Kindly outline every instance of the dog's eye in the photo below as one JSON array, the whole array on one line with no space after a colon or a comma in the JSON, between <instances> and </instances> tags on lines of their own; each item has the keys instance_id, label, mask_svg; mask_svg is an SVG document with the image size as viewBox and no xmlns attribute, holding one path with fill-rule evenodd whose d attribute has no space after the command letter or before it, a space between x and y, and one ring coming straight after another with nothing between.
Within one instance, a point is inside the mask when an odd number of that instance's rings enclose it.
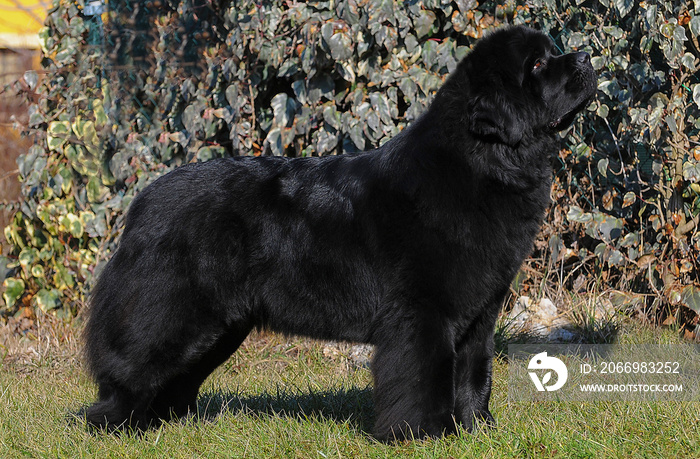
<instances>
[{"instance_id":1,"label":"dog's eye","mask_svg":"<svg viewBox=\"0 0 700 459\"><path fill-rule=\"evenodd\" d=\"M537 59L533 65L533 70L537 70L545 67L546 63L547 62L543 59Z\"/></svg>"}]
</instances>

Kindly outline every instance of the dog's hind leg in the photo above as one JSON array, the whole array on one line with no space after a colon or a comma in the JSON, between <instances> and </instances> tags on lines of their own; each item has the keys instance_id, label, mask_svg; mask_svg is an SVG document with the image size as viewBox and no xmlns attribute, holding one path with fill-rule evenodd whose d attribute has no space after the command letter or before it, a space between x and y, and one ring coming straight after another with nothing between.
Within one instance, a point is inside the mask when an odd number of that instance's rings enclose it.
<instances>
[{"instance_id":1,"label":"dog's hind leg","mask_svg":"<svg viewBox=\"0 0 700 459\"><path fill-rule=\"evenodd\" d=\"M199 358L191 362L178 374L165 383L155 396L151 405L151 409L158 418L165 419L172 417L180 417L197 412L196 400L200 386L211 373L234 353L249 333L250 328L241 326L233 328L217 339L210 349L202 352Z\"/></svg>"},{"instance_id":2,"label":"dog's hind leg","mask_svg":"<svg viewBox=\"0 0 700 459\"><path fill-rule=\"evenodd\" d=\"M153 395L148 393L138 393L127 390L112 383L103 382L99 387L98 400L87 409L86 418L88 425L92 427L109 431L122 430L129 428L136 430L146 429L151 423L152 419L147 413L148 407L151 402Z\"/></svg>"},{"instance_id":3,"label":"dog's hind leg","mask_svg":"<svg viewBox=\"0 0 700 459\"><path fill-rule=\"evenodd\" d=\"M246 337L251 328L245 327L236 327L211 340L209 346L204 346L201 341L197 343L195 354L186 352L184 345L168 353L167 366L157 361L163 351L143 350L152 355L154 360L141 362L138 367L143 369L139 379L127 379L122 375L116 375L123 380L109 379L109 376L98 376L97 380L99 388L98 401L88 408L86 415L87 422L92 426L110 431L123 428L144 429L157 425L161 420L184 416L191 411L196 411L196 400L199 388L208 375L234 352Z\"/></svg>"}]
</instances>

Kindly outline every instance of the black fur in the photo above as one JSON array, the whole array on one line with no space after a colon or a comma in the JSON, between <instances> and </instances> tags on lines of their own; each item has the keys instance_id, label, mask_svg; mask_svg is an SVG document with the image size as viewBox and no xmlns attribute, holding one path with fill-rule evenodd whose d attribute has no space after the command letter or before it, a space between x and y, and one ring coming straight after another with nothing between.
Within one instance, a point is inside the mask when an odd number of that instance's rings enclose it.
<instances>
[{"instance_id":1,"label":"black fur","mask_svg":"<svg viewBox=\"0 0 700 459\"><path fill-rule=\"evenodd\" d=\"M594 94L597 81L586 53L554 57L550 40L540 33L522 27L502 29L481 40L441 88L427 112L382 148L359 154L316 158L240 157L186 165L151 183L132 203L118 250L105 268L91 296L91 309L85 333L87 364L99 387L98 401L88 409L87 418L92 425L145 427L157 419L185 415L195 404L199 386L210 373L230 356L254 327L323 339L372 343L376 346L373 364L376 436L381 439L434 436L456 431L456 424L471 430L475 417L493 422L489 407L494 323L512 278L529 252L550 198L550 156L558 151L554 133L566 126Z\"/></svg>"}]
</instances>

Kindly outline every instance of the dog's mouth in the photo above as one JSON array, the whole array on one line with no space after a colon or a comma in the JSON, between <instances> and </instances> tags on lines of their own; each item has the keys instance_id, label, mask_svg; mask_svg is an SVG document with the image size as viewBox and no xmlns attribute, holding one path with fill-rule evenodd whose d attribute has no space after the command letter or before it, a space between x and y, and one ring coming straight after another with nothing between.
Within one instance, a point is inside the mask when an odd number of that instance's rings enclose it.
<instances>
[{"instance_id":1,"label":"dog's mouth","mask_svg":"<svg viewBox=\"0 0 700 459\"><path fill-rule=\"evenodd\" d=\"M552 121L548 124L549 129L556 132L563 130L569 127L573 122L579 110L573 110L562 117Z\"/></svg>"},{"instance_id":2,"label":"dog's mouth","mask_svg":"<svg viewBox=\"0 0 700 459\"><path fill-rule=\"evenodd\" d=\"M572 124L576 117L578 113L588 106L593 99L594 95L586 98L581 102L574 108L562 116L557 118L549 123L548 126L549 129L555 132L561 131L568 128Z\"/></svg>"},{"instance_id":3,"label":"dog's mouth","mask_svg":"<svg viewBox=\"0 0 700 459\"><path fill-rule=\"evenodd\" d=\"M567 90L572 92L577 91L579 95L578 99L579 101L573 108L550 122L547 126L554 131L560 131L569 127L575 119L577 114L586 108L592 102L595 97L597 86L597 76L589 62L576 70L567 85Z\"/></svg>"}]
</instances>

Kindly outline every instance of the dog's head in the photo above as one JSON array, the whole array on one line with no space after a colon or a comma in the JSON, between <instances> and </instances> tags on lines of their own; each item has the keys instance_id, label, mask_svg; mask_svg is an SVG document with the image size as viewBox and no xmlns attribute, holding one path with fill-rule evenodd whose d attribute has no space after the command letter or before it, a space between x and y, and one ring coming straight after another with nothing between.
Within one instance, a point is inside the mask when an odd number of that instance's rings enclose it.
<instances>
[{"instance_id":1,"label":"dog's head","mask_svg":"<svg viewBox=\"0 0 700 459\"><path fill-rule=\"evenodd\" d=\"M570 125L576 114L588 104L594 95L597 87L597 78L587 53L582 52L560 55L556 52L553 42L543 33L524 27L509 27L495 31L478 42L472 51L460 65L460 72L466 72L461 77L468 81L469 100L472 104L469 115L469 128L474 135L501 143L517 146L525 132L555 131L564 129Z\"/></svg>"}]
</instances>

